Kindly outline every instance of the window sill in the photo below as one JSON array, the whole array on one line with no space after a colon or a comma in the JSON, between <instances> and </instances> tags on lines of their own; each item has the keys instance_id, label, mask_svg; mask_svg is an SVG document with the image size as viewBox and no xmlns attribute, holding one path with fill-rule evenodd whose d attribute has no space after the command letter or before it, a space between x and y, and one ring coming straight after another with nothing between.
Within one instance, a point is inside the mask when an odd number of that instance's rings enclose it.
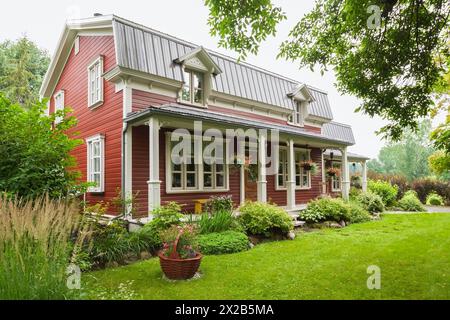
<instances>
[{"instance_id":1,"label":"window sill","mask_svg":"<svg viewBox=\"0 0 450 320\"><path fill-rule=\"evenodd\" d=\"M204 104L190 103L190 102L179 99L176 101L180 104L192 107L200 108L204 109L208 109L208 106Z\"/></svg>"},{"instance_id":2,"label":"window sill","mask_svg":"<svg viewBox=\"0 0 450 320\"><path fill-rule=\"evenodd\" d=\"M288 125L301 128L304 128L304 124L299 124L291 122L288 121L288 123L287 121Z\"/></svg>"},{"instance_id":3,"label":"window sill","mask_svg":"<svg viewBox=\"0 0 450 320\"><path fill-rule=\"evenodd\" d=\"M87 191L88 194L95 196L104 196L105 194L105 192L103 191Z\"/></svg>"},{"instance_id":4,"label":"window sill","mask_svg":"<svg viewBox=\"0 0 450 320\"><path fill-rule=\"evenodd\" d=\"M226 189L201 189L183 190L179 190L167 189L166 192L168 194L182 194L201 193L219 193L228 192L231 190L228 188Z\"/></svg>"},{"instance_id":5,"label":"window sill","mask_svg":"<svg viewBox=\"0 0 450 320\"><path fill-rule=\"evenodd\" d=\"M309 187L297 187L295 188L296 192L298 190L310 190L313 188ZM276 191L287 191L287 188L283 187L284 188L280 187L276 187L275 190Z\"/></svg>"},{"instance_id":6,"label":"window sill","mask_svg":"<svg viewBox=\"0 0 450 320\"><path fill-rule=\"evenodd\" d=\"M104 101L102 100L100 101L99 101L89 106L88 108L91 110L95 109L103 105Z\"/></svg>"}]
</instances>

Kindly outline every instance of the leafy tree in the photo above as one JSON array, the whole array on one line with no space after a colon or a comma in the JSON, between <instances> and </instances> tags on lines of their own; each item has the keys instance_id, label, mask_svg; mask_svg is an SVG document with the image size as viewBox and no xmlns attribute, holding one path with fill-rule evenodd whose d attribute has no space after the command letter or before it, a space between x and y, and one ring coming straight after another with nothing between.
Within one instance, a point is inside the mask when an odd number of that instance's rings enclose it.
<instances>
[{"instance_id":1,"label":"leafy tree","mask_svg":"<svg viewBox=\"0 0 450 320\"><path fill-rule=\"evenodd\" d=\"M322 72L332 66L336 72L338 88L343 92L355 95L362 100L362 105L356 110L373 116L378 115L390 122L379 131L386 137L399 139L406 127L417 129L418 118L428 115L433 104L432 94L437 83L441 82L445 73L445 65L438 61L445 61L450 56L450 51L447 44L450 34L449 28L450 2L446 0L316 0L314 9L300 20L291 31L288 39L282 43L279 56L288 59L299 61L301 67L306 66L312 68L319 65ZM257 53L259 44L269 36L275 33L276 25L285 18L280 7L274 7L271 0L251 0L247 1L233 0L206 0L205 4L210 8L209 24L212 34L220 38L219 45L235 50L243 57L249 52Z\"/></svg>"},{"instance_id":2,"label":"leafy tree","mask_svg":"<svg viewBox=\"0 0 450 320\"><path fill-rule=\"evenodd\" d=\"M430 173L428 163L428 159L435 149L431 146L428 138L431 130L431 120L424 120L419 125L417 132L415 132L410 129L405 130L403 137L400 141L394 142L392 141L387 145L381 149L377 159L369 161L368 168L373 171L383 174L399 174L404 176L410 181L418 178L427 177Z\"/></svg>"},{"instance_id":3,"label":"leafy tree","mask_svg":"<svg viewBox=\"0 0 450 320\"><path fill-rule=\"evenodd\" d=\"M0 193L5 192L27 198L33 198L46 193L55 198L64 196L74 191L77 187L78 172L69 169L75 165L75 159L70 156L70 151L83 142L72 138L65 132L76 125L76 118L67 116L69 109L62 110L49 116L45 116L46 101L37 102L26 109L17 104L13 104L0 93L0 155ZM56 117L63 117L62 121L53 126Z\"/></svg>"},{"instance_id":4,"label":"leafy tree","mask_svg":"<svg viewBox=\"0 0 450 320\"><path fill-rule=\"evenodd\" d=\"M6 41L0 44L0 91L4 93L8 99L14 103L18 103L24 106L30 105L39 98L39 90L44 76L48 67L50 59L47 52L38 48L34 43L25 37L23 37L16 42Z\"/></svg>"},{"instance_id":5,"label":"leafy tree","mask_svg":"<svg viewBox=\"0 0 450 320\"><path fill-rule=\"evenodd\" d=\"M449 155L444 152L440 150L434 153L428 158L429 166L432 172L439 176L442 179L446 180L450 180L450 155Z\"/></svg>"}]
</instances>

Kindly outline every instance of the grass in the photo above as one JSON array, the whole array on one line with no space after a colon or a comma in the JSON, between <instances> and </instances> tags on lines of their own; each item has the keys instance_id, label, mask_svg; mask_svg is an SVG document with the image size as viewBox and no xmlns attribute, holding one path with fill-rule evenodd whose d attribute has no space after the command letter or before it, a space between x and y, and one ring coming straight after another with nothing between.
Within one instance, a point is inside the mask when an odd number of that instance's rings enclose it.
<instances>
[{"instance_id":1,"label":"grass","mask_svg":"<svg viewBox=\"0 0 450 320\"><path fill-rule=\"evenodd\" d=\"M346 228L301 234L296 240L267 243L260 245L249 251L235 254L219 256L208 256L203 259L201 267L202 278L183 282L169 282L163 279L158 260L154 259L119 268L94 272L83 276L85 298L95 298L176 299L450 299L450 214L412 214L410 215L385 215L381 221L352 225ZM378 265L381 269L381 290L368 290L366 284L368 276L367 267L371 265Z\"/></svg>"}]
</instances>

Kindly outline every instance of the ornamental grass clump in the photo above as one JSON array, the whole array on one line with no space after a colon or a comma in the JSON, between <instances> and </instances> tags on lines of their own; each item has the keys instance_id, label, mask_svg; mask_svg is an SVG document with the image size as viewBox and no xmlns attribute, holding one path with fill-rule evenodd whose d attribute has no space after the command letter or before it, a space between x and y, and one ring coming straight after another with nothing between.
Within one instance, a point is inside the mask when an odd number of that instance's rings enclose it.
<instances>
[{"instance_id":1,"label":"ornamental grass clump","mask_svg":"<svg viewBox=\"0 0 450 320\"><path fill-rule=\"evenodd\" d=\"M29 300L34 299L46 300L76 298L76 290L70 290L67 285L68 279L67 271L74 253L85 240L88 233L87 224L82 224L78 206L74 201L51 200L47 197L29 201L12 200L2 196L0 200L0 299L6 299L10 300L23 299Z\"/></svg>"}]
</instances>

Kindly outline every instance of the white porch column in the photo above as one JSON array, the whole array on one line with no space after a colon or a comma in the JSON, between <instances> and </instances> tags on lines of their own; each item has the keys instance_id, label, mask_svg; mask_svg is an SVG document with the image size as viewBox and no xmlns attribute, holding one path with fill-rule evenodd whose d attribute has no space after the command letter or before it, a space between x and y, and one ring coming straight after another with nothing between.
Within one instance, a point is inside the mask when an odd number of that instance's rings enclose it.
<instances>
[{"instance_id":1,"label":"white porch column","mask_svg":"<svg viewBox=\"0 0 450 320\"><path fill-rule=\"evenodd\" d=\"M326 194L327 192L326 174L325 164L324 153L325 152L322 152L321 157L321 168L322 186L322 194Z\"/></svg>"},{"instance_id":2,"label":"white porch column","mask_svg":"<svg viewBox=\"0 0 450 320\"><path fill-rule=\"evenodd\" d=\"M363 192L367 192L367 167L366 160L365 160L361 163L362 165L362 188Z\"/></svg>"},{"instance_id":3,"label":"white porch column","mask_svg":"<svg viewBox=\"0 0 450 320\"><path fill-rule=\"evenodd\" d=\"M294 142L291 138L288 142L287 162L288 168L287 167L288 175L288 180L286 181L287 193L287 210L294 209L296 205L295 185L296 187L295 178L295 159L294 146Z\"/></svg>"},{"instance_id":4,"label":"white porch column","mask_svg":"<svg viewBox=\"0 0 450 320\"><path fill-rule=\"evenodd\" d=\"M266 136L262 133L260 133L258 141L258 171L257 194L257 200L260 202L267 203L267 191L266 168L266 159L267 155L266 148Z\"/></svg>"},{"instance_id":5,"label":"white porch column","mask_svg":"<svg viewBox=\"0 0 450 320\"><path fill-rule=\"evenodd\" d=\"M148 210L150 215L152 211L156 208L160 206L160 187L161 183L159 175L159 131L160 127L159 122L157 118L151 117L148 122L149 130L149 170L148 193Z\"/></svg>"},{"instance_id":6,"label":"white porch column","mask_svg":"<svg viewBox=\"0 0 450 320\"><path fill-rule=\"evenodd\" d=\"M347 149L346 147L341 150L342 154L342 165L341 169L342 173L341 172L342 178L342 196L344 200L348 200L349 198L350 184L350 177L348 159L347 153Z\"/></svg>"},{"instance_id":7,"label":"white porch column","mask_svg":"<svg viewBox=\"0 0 450 320\"><path fill-rule=\"evenodd\" d=\"M240 168L240 203L241 205L244 204L245 200L245 170L244 165L241 165Z\"/></svg>"}]
</instances>

